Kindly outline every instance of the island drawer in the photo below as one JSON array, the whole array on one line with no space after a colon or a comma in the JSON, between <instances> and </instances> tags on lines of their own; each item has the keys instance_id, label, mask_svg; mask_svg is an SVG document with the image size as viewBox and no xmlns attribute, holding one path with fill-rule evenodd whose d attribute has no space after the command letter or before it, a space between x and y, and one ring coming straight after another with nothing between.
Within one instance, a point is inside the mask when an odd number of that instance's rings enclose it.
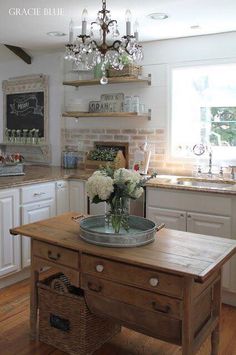
<instances>
[{"instance_id":1,"label":"island drawer","mask_svg":"<svg viewBox=\"0 0 236 355\"><path fill-rule=\"evenodd\" d=\"M183 278L179 276L161 272L137 266L127 264L106 259L87 254L83 254L81 262L83 272L98 277L141 288L154 292L161 293L173 296L179 298L183 298Z\"/></svg>"},{"instance_id":2,"label":"island drawer","mask_svg":"<svg viewBox=\"0 0 236 355\"><path fill-rule=\"evenodd\" d=\"M85 291L85 297L88 307L92 313L105 317L108 317L120 323L120 324L139 332L174 344L181 345L182 339L182 321L163 314L146 310L136 306L111 299L107 297L104 297L98 294L92 294L91 292Z\"/></svg>"},{"instance_id":3,"label":"island drawer","mask_svg":"<svg viewBox=\"0 0 236 355\"><path fill-rule=\"evenodd\" d=\"M106 280L94 277L86 274L82 274L81 285L84 290L92 294L96 294L101 296L128 304L131 304L137 307L139 307L145 310L152 311L158 314L168 315L174 318L181 319L182 317L182 301L178 299L148 291L129 286L123 285Z\"/></svg>"},{"instance_id":4,"label":"island drawer","mask_svg":"<svg viewBox=\"0 0 236 355\"><path fill-rule=\"evenodd\" d=\"M34 254L35 255L55 263L69 267L76 269L80 268L79 267L79 254L78 252L67 249L54 245L34 240L33 242Z\"/></svg>"}]
</instances>

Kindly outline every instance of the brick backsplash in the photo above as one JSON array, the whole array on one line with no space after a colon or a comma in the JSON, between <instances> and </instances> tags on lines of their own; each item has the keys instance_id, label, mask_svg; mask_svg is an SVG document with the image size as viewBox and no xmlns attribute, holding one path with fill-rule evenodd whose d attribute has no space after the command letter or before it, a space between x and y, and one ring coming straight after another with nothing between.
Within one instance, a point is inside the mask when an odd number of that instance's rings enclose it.
<instances>
[{"instance_id":1,"label":"brick backsplash","mask_svg":"<svg viewBox=\"0 0 236 355\"><path fill-rule=\"evenodd\" d=\"M72 149L78 151L79 156L84 160L85 153L93 149L95 141L100 141L129 142L129 166L133 167L134 153L141 144L147 141L149 148L152 152L149 166L151 170L156 170L160 173L185 174L191 174L192 170L192 167L177 163L172 163L167 161L166 150L166 133L164 129L102 129L98 128L86 129L76 129L66 129L62 130L62 134L63 150L68 149ZM78 141L82 145L83 149L78 150Z\"/></svg>"}]
</instances>

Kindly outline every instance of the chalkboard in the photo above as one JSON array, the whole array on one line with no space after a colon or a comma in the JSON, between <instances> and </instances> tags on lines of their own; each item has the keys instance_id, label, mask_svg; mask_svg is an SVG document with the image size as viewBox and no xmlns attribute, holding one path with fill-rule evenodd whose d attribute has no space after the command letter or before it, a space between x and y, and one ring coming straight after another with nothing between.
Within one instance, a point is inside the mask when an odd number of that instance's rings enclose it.
<instances>
[{"instance_id":1,"label":"chalkboard","mask_svg":"<svg viewBox=\"0 0 236 355\"><path fill-rule=\"evenodd\" d=\"M39 129L39 137L44 137L44 94L43 90L38 92L32 92L12 94L6 94L6 106L7 110L6 121L6 127L9 129L17 129L21 130L26 129L30 130L33 129Z\"/></svg>"}]
</instances>

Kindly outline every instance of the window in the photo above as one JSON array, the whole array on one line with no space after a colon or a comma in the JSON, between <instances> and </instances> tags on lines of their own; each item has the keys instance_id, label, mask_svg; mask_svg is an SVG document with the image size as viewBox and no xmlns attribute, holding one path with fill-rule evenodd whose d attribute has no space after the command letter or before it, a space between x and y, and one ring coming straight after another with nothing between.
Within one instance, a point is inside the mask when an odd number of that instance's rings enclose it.
<instances>
[{"instance_id":1,"label":"window","mask_svg":"<svg viewBox=\"0 0 236 355\"><path fill-rule=\"evenodd\" d=\"M177 158L181 158L194 157L193 150L194 145L198 144L213 152L214 160L225 161L231 161L236 160L236 64L224 64L177 67L172 69L172 93L171 146L171 156ZM206 158L205 153L201 157Z\"/></svg>"}]
</instances>

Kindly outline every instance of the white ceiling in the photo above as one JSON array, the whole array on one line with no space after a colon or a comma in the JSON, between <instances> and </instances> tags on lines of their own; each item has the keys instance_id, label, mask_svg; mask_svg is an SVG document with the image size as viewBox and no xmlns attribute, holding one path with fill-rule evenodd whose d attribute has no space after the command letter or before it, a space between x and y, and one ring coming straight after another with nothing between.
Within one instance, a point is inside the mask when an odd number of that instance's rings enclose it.
<instances>
[{"instance_id":1,"label":"white ceiling","mask_svg":"<svg viewBox=\"0 0 236 355\"><path fill-rule=\"evenodd\" d=\"M140 25L140 41L148 41L216 33L232 31L236 31L236 0L145 0L129 0L128 2L124 0L107 0L107 8L111 10L112 19L118 19L119 29L122 36L124 34L125 26L124 12L128 6L132 13L133 20L137 19ZM5 43L22 47L31 50L39 50L52 48L63 49L68 37L50 37L45 34L50 31L61 31L68 34L68 24L72 17L77 26L81 25L81 12L85 6L88 10L90 22L95 20L97 11L101 8L101 0L10 0L0 0L0 43ZM22 15L23 9L34 8L39 8L42 14L45 8L57 9L61 8L64 14L61 16L47 16L43 14L39 16L9 15L9 8L19 8ZM156 12L167 13L169 18L163 21L157 21L147 18L147 15ZM199 25L199 29L192 29L189 27Z\"/></svg>"}]
</instances>

